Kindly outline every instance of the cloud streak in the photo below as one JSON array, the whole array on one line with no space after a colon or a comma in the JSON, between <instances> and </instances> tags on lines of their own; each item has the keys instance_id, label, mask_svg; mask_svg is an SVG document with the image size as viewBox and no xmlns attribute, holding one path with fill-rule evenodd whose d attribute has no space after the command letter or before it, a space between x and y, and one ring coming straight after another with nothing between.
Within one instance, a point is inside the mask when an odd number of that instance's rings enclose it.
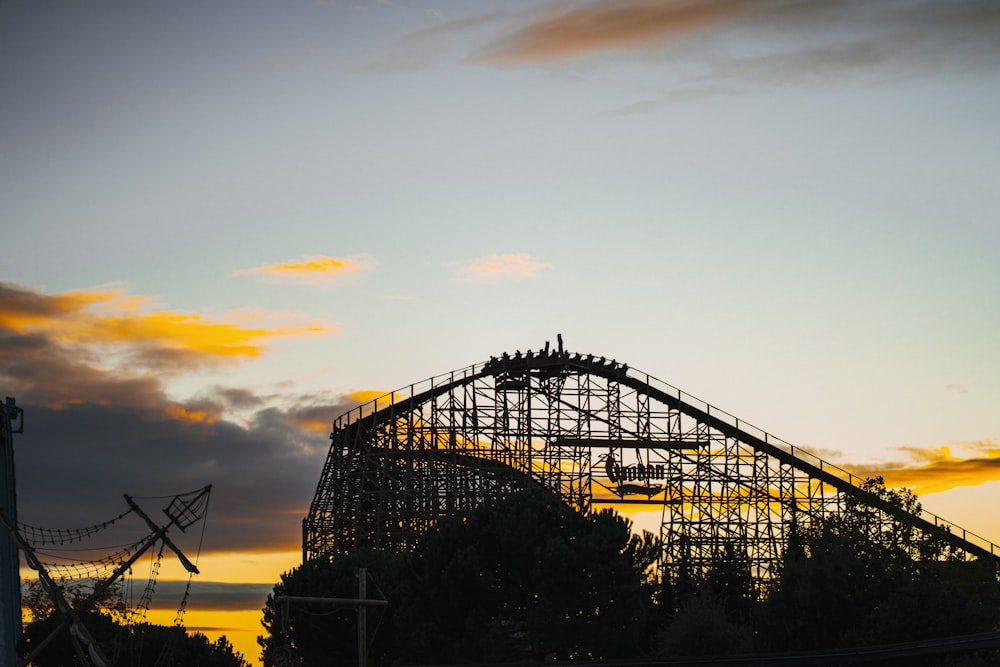
<instances>
[{"instance_id":1,"label":"cloud streak","mask_svg":"<svg viewBox=\"0 0 1000 667\"><path fill-rule=\"evenodd\" d=\"M311 285L335 284L349 282L370 271L377 265L377 261L367 255L362 254L339 258L319 254L315 255L305 255L302 259L237 270L229 276L234 277L250 275L277 282L288 282Z\"/></svg>"},{"instance_id":2,"label":"cloud streak","mask_svg":"<svg viewBox=\"0 0 1000 667\"><path fill-rule=\"evenodd\" d=\"M741 3L728 0L704 0L692 2L660 1L602 3L568 9L551 8L532 19L474 58L474 61L502 65L517 65L531 63L548 63L597 52L617 50L649 50L658 48L671 38L706 29L755 8L771 4L765 0L749 0Z\"/></svg>"},{"instance_id":3,"label":"cloud streak","mask_svg":"<svg viewBox=\"0 0 1000 667\"><path fill-rule=\"evenodd\" d=\"M513 254L494 254L475 259L459 267L458 272L459 280L463 282L486 283L496 283L514 280L531 279L539 278L543 271L550 269L552 265L526 253L517 253Z\"/></svg>"},{"instance_id":4,"label":"cloud streak","mask_svg":"<svg viewBox=\"0 0 1000 667\"><path fill-rule=\"evenodd\" d=\"M927 449L907 447L897 449L905 455L905 460L882 464L844 465L857 474L868 476L881 475L885 480L887 485L894 488L907 487L919 495L941 492L963 486L974 486L988 482L1000 480L1000 441L990 438L974 442L952 443L948 446Z\"/></svg>"},{"instance_id":5,"label":"cloud streak","mask_svg":"<svg viewBox=\"0 0 1000 667\"><path fill-rule=\"evenodd\" d=\"M994 37L1000 25L1000 10L994 4L968 0L920 0L904 3L874 3L855 0L636 0L621 2L601 0L584 5L554 4L523 19L472 57L472 62L500 66L550 65L604 53L659 54L670 52L673 57L707 67L707 75L695 79L696 87L683 88L674 95L714 94L728 90L718 88L720 82L799 82L867 72L879 81L925 75L929 72L994 73L1000 58L1000 45Z\"/></svg>"}]
</instances>

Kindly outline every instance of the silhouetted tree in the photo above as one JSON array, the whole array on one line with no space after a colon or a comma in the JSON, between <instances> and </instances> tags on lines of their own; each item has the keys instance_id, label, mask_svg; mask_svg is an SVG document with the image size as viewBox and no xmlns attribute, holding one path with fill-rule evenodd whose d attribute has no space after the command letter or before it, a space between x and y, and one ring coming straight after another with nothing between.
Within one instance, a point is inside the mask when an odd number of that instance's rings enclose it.
<instances>
[{"instance_id":1,"label":"silhouetted tree","mask_svg":"<svg viewBox=\"0 0 1000 667\"><path fill-rule=\"evenodd\" d=\"M74 608L91 635L113 667L131 667L147 665L161 667L250 667L242 655L235 651L225 635L213 642L201 633L188 633L183 627L169 627L143 623L129 623L120 581L113 584L87 610L80 608L81 602L89 597L94 589L95 580L81 580L58 583L64 599ZM23 631L20 646L21 657L28 655L65 622L55 610L55 606L39 582L35 580L26 583L21 605L28 611L29 621ZM80 664L66 626L62 628L31 663L37 667L59 667Z\"/></svg>"},{"instance_id":2,"label":"silhouetted tree","mask_svg":"<svg viewBox=\"0 0 1000 667\"><path fill-rule=\"evenodd\" d=\"M703 571L695 572L689 567L680 567L681 575L673 582L665 586L664 590L672 593L674 614L666 618L658 635L654 652L660 656L691 655L713 655L750 652L753 644L752 618L756 605L756 590L752 576L750 559L746 549L733 542L726 545L714 553L712 561Z\"/></svg>"},{"instance_id":3,"label":"silhouetted tree","mask_svg":"<svg viewBox=\"0 0 1000 667\"><path fill-rule=\"evenodd\" d=\"M233 647L224 635L213 642L202 633L190 633L181 627L171 627L142 623L124 626L103 612L81 612L81 620L102 651L112 667L156 666L161 667L249 667L249 663ZM66 667L80 663L67 631L64 627L46 647L30 663L36 667ZM22 636L21 653L24 657L49 636L61 620L55 613L45 618L33 621L26 626Z\"/></svg>"},{"instance_id":4,"label":"silhouetted tree","mask_svg":"<svg viewBox=\"0 0 1000 667\"><path fill-rule=\"evenodd\" d=\"M573 510L551 494L526 492L506 501L487 504L464 516L445 519L421 541L413 561L413 593L402 602L396 618L401 642L410 652L405 658L415 662L497 662L546 658L569 659L608 658L642 655L649 646L652 587L647 572L659 553L659 542L649 534L634 536L629 522L609 510L586 515Z\"/></svg>"},{"instance_id":5,"label":"silhouetted tree","mask_svg":"<svg viewBox=\"0 0 1000 667\"><path fill-rule=\"evenodd\" d=\"M693 656L716 655L751 652L753 644L753 630L746 622L733 619L725 604L713 591L707 589L688 598L658 637L655 653L661 656Z\"/></svg>"},{"instance_id":6,"label":"silhouetted tree","mask_svg":"<svg viewBox=\"0 0 1000 667\"><path fill-rule=\"evenodd\" d=\"M268 665L291 649L304 666L356 661L355 612L291 605L286 616L274 599L281 595L355 597L357 588L354 577L359 566L367 567L390 603L371 644L370 660L376 664L508 661L550 658L602 658L636 656L646 651L651 633L652 584L648 573L660 551L659 541L650 534L632 535L629 522L609 511L584 515L563 504L558 497L547 493L527 492L443 519L420 540L412 553L397 555L380 552L359 552L328 559L316 559L282 576L264 611L265 636L259 638Z\"/></svg>"},{"instance_id":7,"label":"silhouetted tree","mask_svg":"<svg viewBox=\"0 0 1000 667\"><path fill-rule=\"evenodd\" d=\"M380 551L361 550L340 556L313 559L283 575L266 602L261 623L268 633L257 638L262 648L265 665L281 664L282 656L293 656L304 665L357 664L358 654L357 609L349 606L304 602L279 603L276 599L282 596L294 596L357 599L359 568L366 568L372 584L367 587L367 598L378 599L384 594L393 606L399 603L400 577L404 575L409 556ZM395 634L392 623L393 607L371 608L368 612L368 653L371 664L391 664L395 657Z\"/></svg>"},{"instance_id":8,"label":"silhouetted tree","mask_svg":"<svg viewBox=\"0 0 1000 667\"><path fill-rule=\"evenodd\" d=\"M909 524L857 499L848 499L844 511L796 528L785 558L779 584L762 608L759 620L760 638L768 648L780 650L852 647L994 630L1000 620L1000 592L993 564L962 560L937 534L924 534ZM914 514L920 512L920 505L912 492L887 490L881 478L872 478L863 485L865 490L899 509Z\"/></svg>"}]
</instances>

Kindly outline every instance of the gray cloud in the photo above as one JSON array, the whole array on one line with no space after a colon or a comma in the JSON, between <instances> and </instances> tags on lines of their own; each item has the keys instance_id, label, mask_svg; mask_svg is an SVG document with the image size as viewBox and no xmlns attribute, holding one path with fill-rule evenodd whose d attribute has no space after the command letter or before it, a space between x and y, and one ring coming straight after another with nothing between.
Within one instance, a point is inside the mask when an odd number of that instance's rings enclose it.
<instances>
[{"instance_id":1,"label":"gray cloud","mask_svg":"<svg viewBox=\"0 0 1000 667\"><path fill-rule=\"evenodd\" d=\"M212 387L196 398L179 402L168 397L159 374L114 366L78 340L67 343L24 324L36 317L59 317L61 308L48 308L53 298L7 285L0 285L0 388L24 409L24 432L14 439L19 520L45 528L73 528L99 523L127 509L122 493L137 497L169 496L213 484L203 548L208 551L295 549L301 545L300 521L308 508L328 447L329 425L337 414L357 404L355 400L333 396L260 396L244 389ZM142 536L147 530L142 521L123 525L109 536L112 543L125 543ZM164 498L140 500L145 512L163 521ZM249 419L238 423L226 416L228 406L252 410ZM195 548L192 536L176 536Z\"/></svg>"},{"instance_id":2,"label":"gray cloud","mask_svg":"<svg viewBox=\"0 0 1000 667\"><path fill-rule=\"evenodd\" d=\"M15 437L19 513L22 521L40 526L72 528L105 520L125 509L122 493L138 496L163 496L213 485L204 550L257 550L298 547L301 539L299 520L307 509L326 453L326 438L299 430L287 413L271 407L258 413L249 429L223 420L209 424L178 421L132 406L75 405L59 411L26 403L24 433ZM147 514L158 514L166 500L142 501ZM332 417L338 409L330 404L324 411Z\"/></svg>"},{"instance_id":3,"label":"gray cloud","mask_svg":"<svg viewBox=\"0 0 1000 667\"><path fill-rule=\"evenodd\" d=\"M218 610L222 611L251 609L256 607L263 608L268 595L273 592L273 584L240 584L198 581L196 586L191 586L188 598L188 607L203 610ZM176 601L183 597L187 584L183 581L161 581L156 584L157 595L153 600L153 608L172 610L176 605Z\"/></svg>"}]
</instances>

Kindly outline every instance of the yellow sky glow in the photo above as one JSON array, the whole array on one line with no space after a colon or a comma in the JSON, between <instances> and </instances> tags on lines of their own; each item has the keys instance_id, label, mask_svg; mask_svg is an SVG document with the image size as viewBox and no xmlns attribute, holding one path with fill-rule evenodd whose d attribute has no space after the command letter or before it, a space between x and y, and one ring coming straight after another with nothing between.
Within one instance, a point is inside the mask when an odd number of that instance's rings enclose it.
<instances>
[{"instance_id":1,"label":"yellow sky glow","mask_svg":"<svg viewBox=\"0 0 1000 667\"><path fill-rule=\"evenodd\" d=\"M191 588L193 595L197 594L199 581L206 581L237 584L258 583L273 585L279 582L282 574L290 571L301 564L302 556L301 548L288 550L259 552L210 552L200 554L197 565L201 573L193 578ZM255 638L264 632L260 624L265 600L261 598L259 606L247 609L217 609L205 606L194 597L189 603L183 622L189 631L201 632L213 641L224 634L237 650L252 664L259 664L259 649ZM187 580L187 575L176 559L163 559L159 581ZM152 623L172 625L177 609L170 607L154 608L149 610L148 619Z\"/></svg>"},{"instance_id":2,"label":"yellow sky glow","mask_svg":"<svg viewBox=\"0 0 1000 667\"><path fill-rule=\"evenodd\" d=\"M191 633L197 632L203 634L210 640L214 642L221 636L225 635L236 651L242 654L251 665L261 665L259 658L260 648L256 641L256 637L265 633L261 625L263 601L260 608L243 610L207 610L191 608L186 611L183 619L185 628ZM176 609L152 609L148 612L146 621L154 624L172 626L176 615Z\"/></svg>"},{"instance_id":3,"label":"yellow sky glow","mask_svg":"<svg viewBox=\"0 0 1000 667\"><path fill-rule=\"evenodd\" d=\"M252 552L233 552L229 551L205 552L199 556L197 564L200 574L195 576L192 586L197 585L198 580L225 583L262 583L273 584L278 582L281 574L297 567L302 561L302 551L296 544L296 548L270 551ZM186 580L188 575L177 560L164 558L161 567L160 577L165 580L171 579Z\"/></svg>"}]
</instances>

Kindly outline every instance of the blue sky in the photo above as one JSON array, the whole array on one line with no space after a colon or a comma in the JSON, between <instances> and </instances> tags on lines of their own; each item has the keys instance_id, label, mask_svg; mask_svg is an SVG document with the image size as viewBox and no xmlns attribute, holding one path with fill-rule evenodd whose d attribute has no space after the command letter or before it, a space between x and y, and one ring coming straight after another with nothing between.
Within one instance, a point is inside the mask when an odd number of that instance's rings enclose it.
<instances>
[{"instance_id":1,"label":"blue sky","mask_svg":"<svg viewBox=\"0 0 1000 667\"><path fill-rule=\"evenodd\" d=\"M18 464L22 513L50 517L84 491L57 435L102 422L108 430L87 432L95 479L108 477L102 456L134 462L106 482L112 505L127 482L179 492L225 476L215 551L292 548L325 452L322 426L361 392L396 388L509 351L540 347L561 332L569 349L617 358L822 456L867 470L921 470L948 490L922 497L926 506L998 542L1000 528L985 509L1000 495L1000 344L1000 186L1000 11L986 2L811 0L588 2L289 2L9 3L0 11L0 218L6 244L2 258L5 391L31 410ZM177 438L181 422L196 430L157 474L145 472L155 437ZM193 340L213 324L250 346L196 349ZM253 494L282 500L265 512L244 498ZM231 526L260 524L260 543ZM67 480L57 493L42 484L46 476ZM325 272L308 269L310 259L330 262Z\"/></svg>"}]
</instances>

